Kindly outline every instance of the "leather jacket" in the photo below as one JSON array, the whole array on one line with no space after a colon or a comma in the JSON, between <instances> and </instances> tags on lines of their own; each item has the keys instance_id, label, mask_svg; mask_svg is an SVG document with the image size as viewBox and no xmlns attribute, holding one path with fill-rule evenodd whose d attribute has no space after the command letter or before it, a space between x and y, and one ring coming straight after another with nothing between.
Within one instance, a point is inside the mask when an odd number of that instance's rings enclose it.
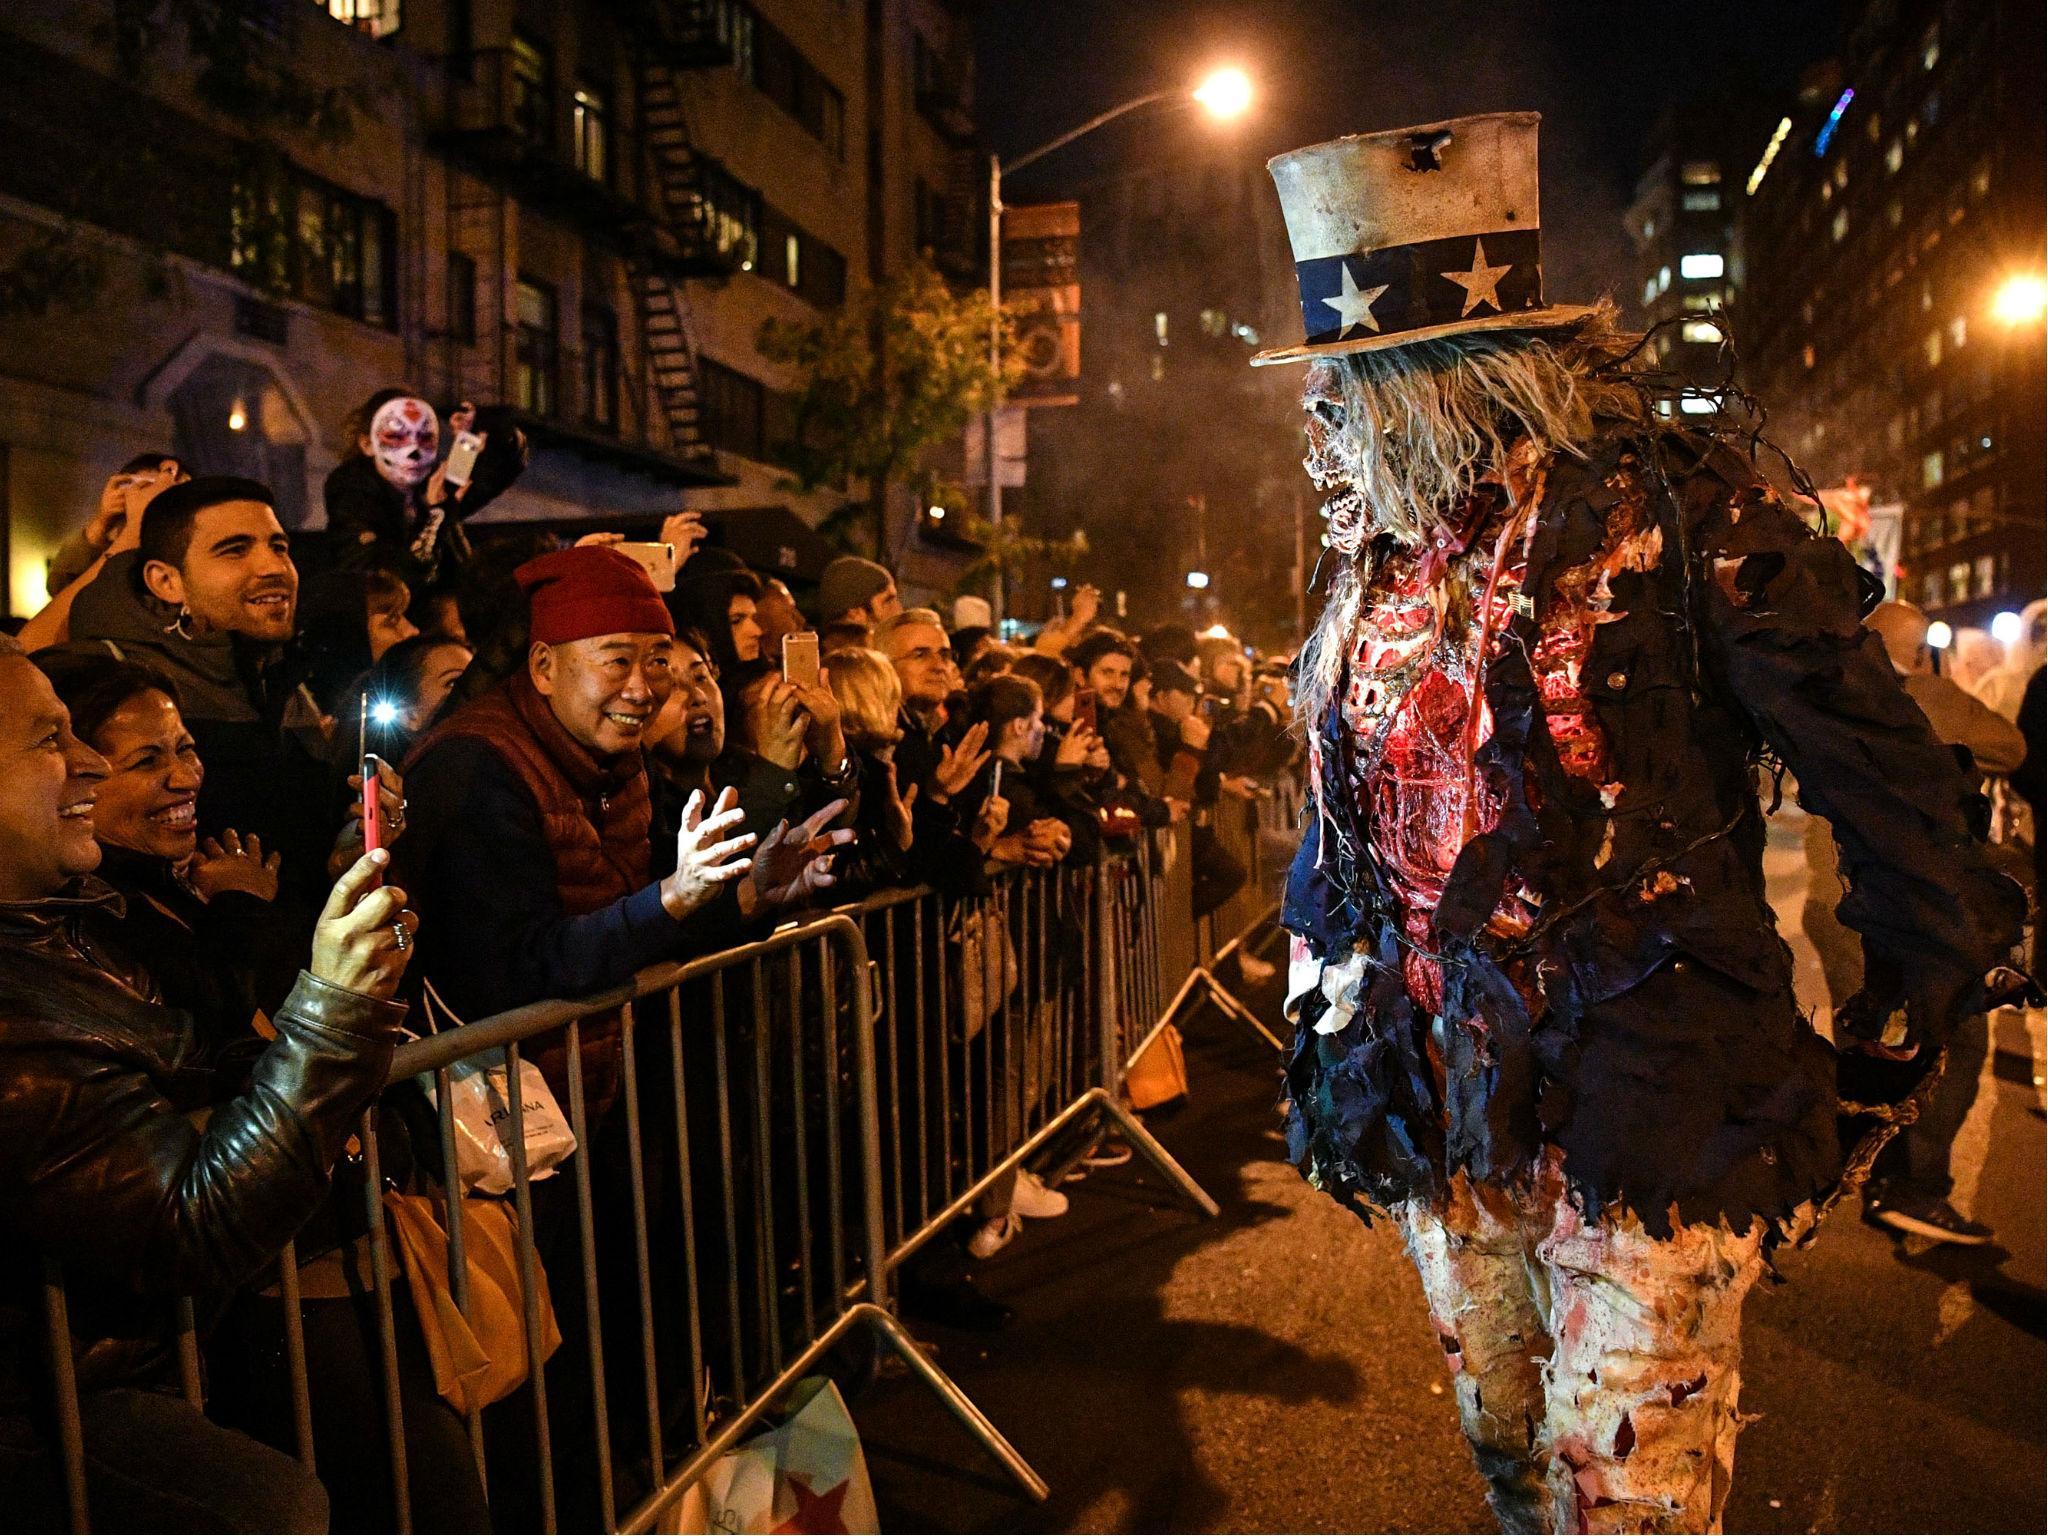
<instances>
[{"instance_id":1,"label":"leather jacket","mask_svg":"<svg viewBox=\"0 0 2048 1536\"><path fill-rule=\"evenodd\" d=\"M170 1299L224 1291L254 1278L319 1206L335 1162L387 1075L405 1008L351 992L304 973L274 1018L278 1038L260 1054L242 1097L211 1104L213 1075L190 1016L160 1004L148 975L125 960L110 935L122 898L103 882L88 876L52 899L0 904L0 1251L0 1415L34 1408L46 1389L41 1292L47 1263L60 1267L66 1283L74 1359L80 1391L161 1384L168 1376Z\"/></svg>"}]
</instances>

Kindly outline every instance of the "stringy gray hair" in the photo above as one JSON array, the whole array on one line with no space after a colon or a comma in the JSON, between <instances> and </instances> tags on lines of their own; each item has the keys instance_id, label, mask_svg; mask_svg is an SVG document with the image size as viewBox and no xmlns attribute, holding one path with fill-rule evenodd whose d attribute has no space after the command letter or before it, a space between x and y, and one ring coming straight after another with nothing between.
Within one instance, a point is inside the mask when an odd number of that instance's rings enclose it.
<instances>
[{"instance_id":1,"label":"stringy gray hair","mask_svg":"<svg viewBox=\"0 0 2048 1536\"><path fill-rule=\"evenodd\" d=\"M1303 728L1312 730L1329 706L1373 565L1375 541L1385 534L1398 546L1419 547L1519 439L1528 438L1541 454L1581 454L1594 435L1596 417L1643 418L1643 396L1625 372L1609 367L1635 343L1616 329L1613 305L1603 302L1577 327L1548 333L1476 332L1335 358L1316 366L1335 372L1309 381L1304 405L1321 416L1326 428L1320 452L1313 446L1308 464L1331 496L1327 505L1329 550L1340 561L1320 620L1303 649L1296 705Z\"/></svg>"}]
</instances>

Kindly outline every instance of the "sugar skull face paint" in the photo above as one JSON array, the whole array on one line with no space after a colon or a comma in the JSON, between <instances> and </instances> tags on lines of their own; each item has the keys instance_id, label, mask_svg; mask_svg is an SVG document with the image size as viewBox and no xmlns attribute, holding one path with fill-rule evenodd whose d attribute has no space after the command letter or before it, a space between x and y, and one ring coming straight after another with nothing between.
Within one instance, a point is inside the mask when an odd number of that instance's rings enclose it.
<instances>
[{"instance_id":1,"label":"sugar skull face paint","mask_svg":"<svg viewBox=\"0 0 2048 1536\"><path fill-rule=\"evenodd\" d=\"M384 480L402 490L410 490L422 483L432 471L438 452L439 422L432 406L419 398L407 396L391 399L378 409L369 426L370 451Z\"/></svg>"}]
</instances>

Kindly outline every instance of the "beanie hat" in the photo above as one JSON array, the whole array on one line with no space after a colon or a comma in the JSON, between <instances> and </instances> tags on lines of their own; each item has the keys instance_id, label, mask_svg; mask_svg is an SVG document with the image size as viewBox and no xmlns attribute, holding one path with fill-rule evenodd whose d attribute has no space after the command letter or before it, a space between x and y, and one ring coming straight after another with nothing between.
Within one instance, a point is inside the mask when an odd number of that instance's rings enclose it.
<instances>
[{"instance_id":1,"label":"beanie hat","mask_svg":"<svg viewBox=\"0 0 2048 1536\"><path fill-rule=\"evenodd\" d=\"M893 585L894 577L885 567L863 558L849 555L836 558L826 566L819 583L819 617L827 623L854 608L862 606Z\"/></svg>"},{"instance_id":2,"label":"beanie hat","mask_svg":"<svg viewBox=\"0 0 2048 1536\"><path fill-rule=\"evenodd\" d=\"M645 569L629 557L600 544L558 550L527 561L512 573L531 603L530 640L552 644L621 633L674 635L674 621Z\"/></svg>"}]
</instances>

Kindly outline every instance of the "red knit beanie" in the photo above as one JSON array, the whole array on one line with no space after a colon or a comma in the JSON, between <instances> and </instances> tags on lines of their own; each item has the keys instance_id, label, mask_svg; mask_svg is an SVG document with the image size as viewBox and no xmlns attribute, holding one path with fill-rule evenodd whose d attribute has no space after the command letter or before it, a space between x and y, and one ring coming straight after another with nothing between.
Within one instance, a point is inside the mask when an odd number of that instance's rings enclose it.
<instances>
[{"instance_id":1,"label":"red knit beanie","mask_svg":"<svg viewBox=\"0 0 2048 1536\"><path fill-rule=\"evenodd\" d=\"M514 577L531 602L530 641L551 644L621 633L673 635L675 623L645 568L627 556L600 544L562 549L530 560L515 570Z\"/></svg>"}]
</instances>

